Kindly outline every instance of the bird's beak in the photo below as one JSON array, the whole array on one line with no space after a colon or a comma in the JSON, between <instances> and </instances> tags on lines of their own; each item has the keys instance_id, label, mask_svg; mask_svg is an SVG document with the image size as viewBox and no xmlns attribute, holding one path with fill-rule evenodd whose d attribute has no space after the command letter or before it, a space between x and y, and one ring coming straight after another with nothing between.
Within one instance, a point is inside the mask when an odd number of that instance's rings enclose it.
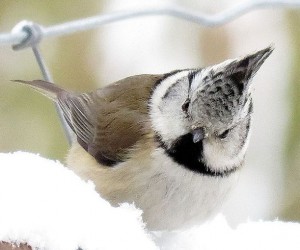
<instances>
[{"instance_id":1,"label":"bird's beak","mask_svg":"<svg viewBox=\"0 0 300 250\"><path fill-rule=\"evenodd\" d=\"M196 128L192 130L193 142L196 143L197 143L202 140L206 138L207 136L205 132L204 128Z\"/></svg>"}]
</instances>

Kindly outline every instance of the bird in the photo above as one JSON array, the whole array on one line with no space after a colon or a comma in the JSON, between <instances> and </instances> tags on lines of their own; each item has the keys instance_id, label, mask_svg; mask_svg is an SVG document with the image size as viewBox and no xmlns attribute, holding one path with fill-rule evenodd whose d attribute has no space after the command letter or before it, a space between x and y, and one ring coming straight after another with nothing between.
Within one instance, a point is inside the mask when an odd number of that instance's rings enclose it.
<instances>
[{"instance_id":1,"label":"bird","mask_svg":"<svg viewBox=\"0 0 300 250\"><path fill-rule=\"evenodd\" d=\"M254 76L274 49L270 46L242 57L230 59L208 67L176 70L163 74L147 74L131 76L88 93L78 93L65 90L55 84L41 80L26 81L14 80L32 87L57 103L60 108L67 123L73 132L74 140L66 158L66 165L84 180L91 180L100 196L116 207L123 203L132 203L142 211L142 217L147 229L156 231L185 229L203 223L218 213L236 182L244 165L251 132L251 118L253 113L252 82Z\"/></svg>"}]
</instances>

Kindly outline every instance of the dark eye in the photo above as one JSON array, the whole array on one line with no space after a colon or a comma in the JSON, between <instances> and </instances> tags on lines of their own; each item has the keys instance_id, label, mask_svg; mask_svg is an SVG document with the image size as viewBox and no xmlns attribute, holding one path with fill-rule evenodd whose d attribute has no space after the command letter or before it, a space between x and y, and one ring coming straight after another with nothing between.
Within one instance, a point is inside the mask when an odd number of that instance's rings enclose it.
<instances>
[{"instance_id":1,"label":"dark eye","mask_svg":"<svg viewBox=\"0 0 300 250\"><path fill-rule=\"evenodd\" d=\"M182 109L186 114L187 112L189 107L190 101L189 97L187 100L186 98L186 100L182 105Z\"/></svg>"},{"instance_id":2,"label":"dark eye","mask_svg":"<svg viewBox=\"0 0 300 250\"><path fill-rule=\"evenodd\" d=\"M230 129L225 130L223 133L222 133L217 136L221 139L225 139L230 131Z\"/></svg>"}]
</instances>

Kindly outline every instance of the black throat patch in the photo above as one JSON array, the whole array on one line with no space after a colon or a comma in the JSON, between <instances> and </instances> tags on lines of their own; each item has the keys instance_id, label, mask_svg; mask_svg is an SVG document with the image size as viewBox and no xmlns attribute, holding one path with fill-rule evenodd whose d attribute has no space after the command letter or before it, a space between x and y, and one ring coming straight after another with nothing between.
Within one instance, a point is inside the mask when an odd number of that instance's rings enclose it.
<instances>
[{"instance_id":1,"label":"black throat patch","mask_svg":"<svg viewBox=\"0 0 300 250\"><path fill-rule=\"evenodd\" d=\"M192 134L188 133L178 138L170 148L169 148L164 144L159 135L155 136L160 145L165 151L167 155L171 157L175 162L192 171L206 176L219 177L225 177L236 171L240 167L236 166L232 167L231 169L219 171L213 170L203 163L202 156L203 158L203 142L201 141L197 143L193 142Z\"/></svg>"}]
</instances>

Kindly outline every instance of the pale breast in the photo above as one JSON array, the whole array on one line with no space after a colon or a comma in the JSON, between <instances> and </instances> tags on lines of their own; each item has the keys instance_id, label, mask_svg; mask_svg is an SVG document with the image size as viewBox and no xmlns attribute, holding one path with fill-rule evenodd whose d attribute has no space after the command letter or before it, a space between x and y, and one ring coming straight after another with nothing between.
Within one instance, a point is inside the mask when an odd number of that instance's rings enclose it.
<instances>
[{"instance_id":1,"label":"pale breast","mask_svg":"<svg viewBox=\"0 0 300 250\"><path fill-rule=\"evenodd\" d=\"M124 202L134 203L137 207L143 210L143 219L149 229L154 230L170 230L200 224L218 212L224 200L227 196L231 188L237 179L238 171L226 177L219 177L205 176L186 169L177 164L165 154L164 149L154 149L149 142L145 150L139 150L135 151L134 156L127 161L119 164L113 168L101 166L77 144L72 147L68 159L68 166L84 179L91 180L95 183L97 192L114 206Z\"/></svg>"}]
</instances>

